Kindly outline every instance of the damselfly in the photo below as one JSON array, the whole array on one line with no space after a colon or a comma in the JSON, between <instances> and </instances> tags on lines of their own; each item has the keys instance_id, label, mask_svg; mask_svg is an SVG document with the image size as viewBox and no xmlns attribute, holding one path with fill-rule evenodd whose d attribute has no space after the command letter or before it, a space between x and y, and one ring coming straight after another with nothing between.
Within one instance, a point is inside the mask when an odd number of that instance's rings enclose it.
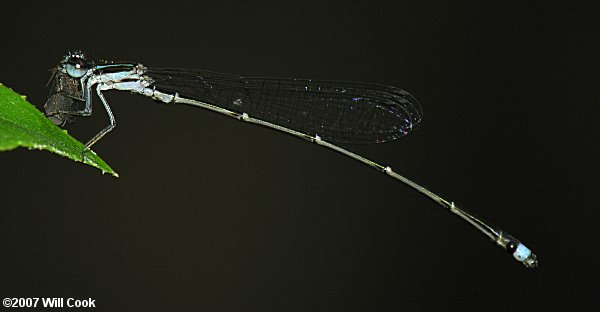
<instances>
[{"instance_id":1,"label":"damselfly","mask_svg":"<svg viewBox=\"0 0 600 312\"><path fill-rule=\"evenodd\" d=\"M408 134L420 124L423 110L417 100L407 92L398 88L373 84L297 79L265 78L250 78L202 70L153 68L138 63L88 62L81 52L67 54L57 67L52 69L52 89L45 106L46 115L56 124L62 125L73 122L76 116L90 116L92 112L92 89L94 88L109 117L109 124L97 134L86 144L84 152L116 126L115 119L103 94L106 90L122 90L140 94L163 103L191 105L217 112L246 122L277 130L323 146L363 163L411 187L469 223L511 254L518 261L531 268L538 266L537 256L515 238L432 192L393 171L390 167L379 164L341 147L340 143L377 143L391 141Z\"/></svg>"}]
</instances>

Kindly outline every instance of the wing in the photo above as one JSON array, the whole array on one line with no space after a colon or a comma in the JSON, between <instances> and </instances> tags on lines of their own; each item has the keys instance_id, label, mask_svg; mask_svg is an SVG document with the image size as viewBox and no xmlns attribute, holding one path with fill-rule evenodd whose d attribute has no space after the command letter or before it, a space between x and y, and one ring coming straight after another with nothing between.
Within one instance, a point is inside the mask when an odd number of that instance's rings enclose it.
<instances>
[{"instance_id":1,"label":"wing","mask_svg":"<svg viewBox=\"0 0 600 312\"><path fill-rule=\"evenodd\" d=\"M319 135L325 140L342 143L376 143L394 140L407 134L418 127L422 118L422 109L417 100L407 92L398 88L374 84L298 79L266 78L248 78L232 75L200 70L148 68L145 73L154 81L153 86L160 91L179 95L218 106L239 113L245 113L256 118L311 135Z\"/></svg>"}]
</instances>

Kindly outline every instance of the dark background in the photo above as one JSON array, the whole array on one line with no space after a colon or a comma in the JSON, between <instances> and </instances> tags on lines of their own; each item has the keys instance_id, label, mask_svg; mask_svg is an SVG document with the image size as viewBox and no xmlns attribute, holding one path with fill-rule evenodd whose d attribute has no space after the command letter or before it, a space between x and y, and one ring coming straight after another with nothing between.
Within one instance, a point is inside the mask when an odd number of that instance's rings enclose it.
<instances>
[{"instance_id":1,"label":"dark background","mask_svg":"<svg viewBox=\"0 0 600 312\"><path fill-rule=\"evenodd\" d=\"M96 299L97 310L163 311L168 310L304 311L327 310L505 310L592 309L598 285L598 127L598 16L591 8L557 7L526 2L489 4L478 1L458 3L404 2L341 3L235 2L34 2L15 2L1 5L0 81L41 107L47 96L48 69L56 65L68 50L83 49L91 59L139 61L149 66L199 68L243 75L363 81L398 86L418 97L426 114L420 130L394 143L347 147L382 163L447 198L456 201L523 240L539 256L541 267L529 271L464 223L414 191L365 166L313 144L192 107L163 105L127 92L107 92L119 126L93 148L122 176L115 178L45 151L16 150L0 154L0 297L71 297ZM70 133L85 142L107 123L106 116L96 98L95 115L67 128Z\"/></svg>"}]
</instances>

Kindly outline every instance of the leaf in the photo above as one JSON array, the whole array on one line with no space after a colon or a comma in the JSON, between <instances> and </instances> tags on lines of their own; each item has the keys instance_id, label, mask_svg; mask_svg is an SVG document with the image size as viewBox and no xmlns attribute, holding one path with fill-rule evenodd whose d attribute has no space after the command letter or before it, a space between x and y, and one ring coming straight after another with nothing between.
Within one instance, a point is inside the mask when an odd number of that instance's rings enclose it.
<instances>
[{"instance_id":1,"label":"leaf","mask_svg":"<svg viewBox=\"0 0 600 312\"><path fill-rule=\"evenodd\" d=\"M26 101L24 96L18 94L0 83L0 151L5 151L14 149L18 147L26 147L30 149L44 149L82 163L84 145L71 136L64 130L55 125L42 113L33 105ZM83 163L96 167L104 173L109 173L118 178L118 174L99 157L93 151L85 152L85 157Z\"/></svg>"}]
</instances>

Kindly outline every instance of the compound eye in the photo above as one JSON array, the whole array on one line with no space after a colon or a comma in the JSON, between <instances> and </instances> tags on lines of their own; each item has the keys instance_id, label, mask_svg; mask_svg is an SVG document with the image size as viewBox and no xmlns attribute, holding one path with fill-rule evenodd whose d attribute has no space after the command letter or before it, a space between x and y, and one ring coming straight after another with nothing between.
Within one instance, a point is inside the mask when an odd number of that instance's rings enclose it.
<instances>
[{"instance_id":1,"label":"compound eye","mask_svg":"<svg viewBox=\"0 0 600 312\"><path fill-rule=\"evenodd\" d=\"M80 78L86 74L87 70L87 64L84 59L77 57L72 57L67 60L65 67L67 72L71 77L77 78Z\"/></svg>"}]
</instances>

